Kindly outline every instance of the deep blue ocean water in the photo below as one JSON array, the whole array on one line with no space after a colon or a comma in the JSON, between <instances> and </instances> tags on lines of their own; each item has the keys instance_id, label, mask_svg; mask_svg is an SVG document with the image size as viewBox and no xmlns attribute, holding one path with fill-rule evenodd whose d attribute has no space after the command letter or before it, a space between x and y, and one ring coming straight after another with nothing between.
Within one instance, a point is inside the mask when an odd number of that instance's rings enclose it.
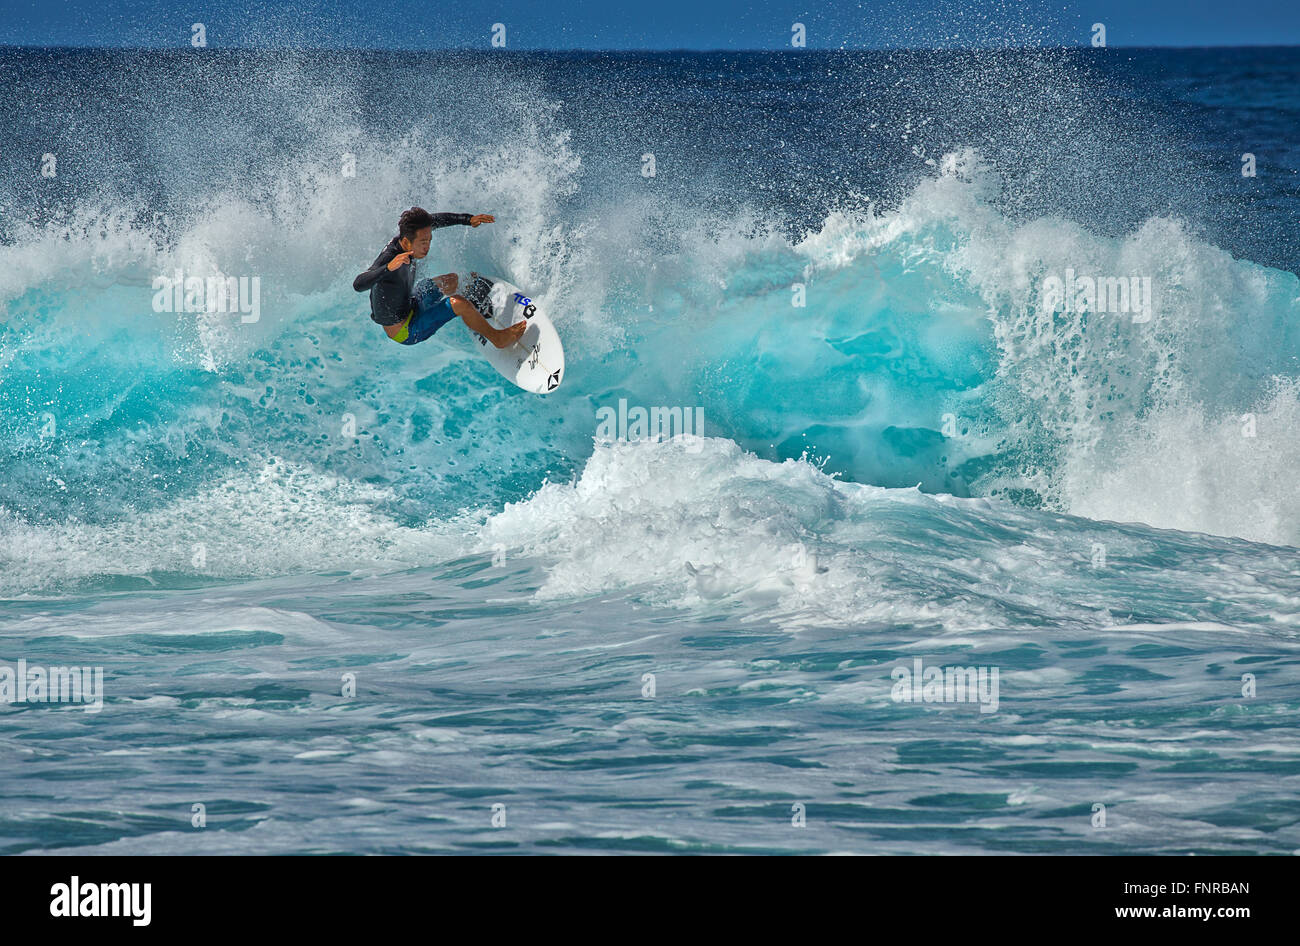
<instances>
[{"instance_id":1,"label":"deep blue ocean water","mask_svg":"<svg viewBox=\"0 0 1300 946\"><path fill-rule=\"evenodd\" d=\"M6 50L0 56L0 488L0 665L103 667L104 705L0 704L0 851L122 853L496 852L1289 853L1300 851L1300 513L1294 500L1300 453L1300 51L1288 49L692 54L421 54L314 52ZM569 355L564 387L542 399L506 387L458 325L416 348L391 344L351 287L409 207L496 214L495 225L437 231L423 274L494 272L528 289L554 318ZM1067 271L1152 280L1153 318L1045 308L1043 278ZM260 315L155 312L153 279L174 272L259 279ZM997 668L997 710L966 703L895 701L893 671L923 665ZM620 403L703 410L704 439L632 442L597 439L599 413Z\"/></svg>"}]
</instances>

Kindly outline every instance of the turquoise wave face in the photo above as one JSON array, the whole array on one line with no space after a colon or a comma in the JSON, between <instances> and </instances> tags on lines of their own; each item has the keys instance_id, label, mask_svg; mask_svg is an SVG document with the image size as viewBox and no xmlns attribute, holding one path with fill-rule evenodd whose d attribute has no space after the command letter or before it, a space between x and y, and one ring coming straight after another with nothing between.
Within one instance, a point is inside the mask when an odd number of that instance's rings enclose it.
<instances>
[{"instance_id":1,"label":"turquoise wave face","mask_svg":"<svg viewBox=\"0 0 1300 946\"><path fill-rule=\"evenodd\" d=\"M521 268L566 339L571 383L549 398L526 397L499 382L457 323L419 347L394 346L366 316L364 299L347 286L354 258L336 247L329 267L308 247L313 272L334 271L325 285L308 286L293 264L265 276L260 319L246 324L238 314L153 312L154 291L141 275L196 254L213 262L231 229L270 244L275 228L245 214L215 230L209 222L184 238L200 250L156 249L132 227L86 232L66 242L65 259L10 296L0 342L6 364L0 407L11 434L0 456L0 503L21 519L100 522L166 508L179 498L276 461L390 491L381 512L404 524L523 499L545 480L570 479L590 456L601 413L620 404L698 411L706 435L727 438L766 460L809 457L849 481L959 495L1001 496L1023 504L1289 543L1300 533L1286 495L1296 447L1285 426L1296 409L1296 277L1231 258L1173 221L1152 220L1127 239L1108 239L1061 220L1011 221L987 202L991 172L973 153L955 155L891 212L835 213L802 239L755 231L745 219L688 236L693 247L625 262L606 250L611 238L596 219L518 257L511 228L440 234L433 270ZM1079 259L1101 272L1150 271L1157 287L1152 318L1048 308L1040 286ZM16 261L46 255L48 241L6 248Z\"/></svg>"},{"instance_id":2,"label":"turquoise wave face","mask_svg":"<svg viewBox=\"0 0 1300 946\"><path fill-rule=\"evenodd\" d=\"M601 412L620 404L699 411L707 435L728 439L768 461L807 457L848 481L965 496L995 496L1031 507L1286 543L1300 540L1289 489L1296 462L1296 276L1225 253L1244 239L1229 216L1188 216L1209 207L1239 207L1217 169L1169 164L1179 152L1155 134L1130 141L1151 164L1115 177L1102 136L1077 134L1088 123L1180 109L1176 83L1163 101L1134 100L1104 62L1069 55L852 59L838 75L779 86L790 110L707 85L708 56L676 63L684 108L713 107L721 126L696 139L622 108L654 63L593 62L604 83L570 107L575 73L533 61L474 71L461 91L484 104L486 124L510 134L486 137L460 120L445 70L424 76L427 103L380 128L371 78L395 63L346 55L331 65L246 55L239 62L263 91L232 80L219 56L193 74L183 60L134 65L122 74L154 109L119 118L135 146L97 155L32 189L0 188L0 366L0 504L15 523L127 523L283 468L373 491L367 509L408 527L525 499L545 481L570 481L590 458ZM460 325L413 349L390 344L348 284L391 234L395 211L417 199L434 207L494 211L497 225L440 231L424 272L496 272L528 288L557 320L570 360L568 383L546 400L511 391L479 360ZM153 279L173 273L259 280L258 321L220 312L156 312ZM1043 286L1070 273L1145 279L1155 288L1150 320L1045 302ZM109 53L6 72L20 98L38 73L67 93ZM241 151L162 134L159 122L198 110L218 135L251 129ZM1044 90L1025 97L1015 118L987 97L989 76L1013 80L1029 69ZM848 105L836 126L798 129L808 102L843 103L850 88L888 116ZM1242 97L1293 67L1272 59L1264 80L1250 63L1215 65ZM1085 89L1113 95L1099 113L1059 126L1059 98ZM973 150L934 131L934 115L998 131ZM1289 204L1281 199L1257 258L1286 259ZM776 60L741 56L730 66L768 76ZM909 92L879 78L897 68L919 78ZM655 176L646 172L642 140L661 142ZM766 131L771 153L733 147ZM35 146L37 129L20 126L15 139ZM1057 166L1068 141L1075 171Z\"/></svg>"}]
</instances>

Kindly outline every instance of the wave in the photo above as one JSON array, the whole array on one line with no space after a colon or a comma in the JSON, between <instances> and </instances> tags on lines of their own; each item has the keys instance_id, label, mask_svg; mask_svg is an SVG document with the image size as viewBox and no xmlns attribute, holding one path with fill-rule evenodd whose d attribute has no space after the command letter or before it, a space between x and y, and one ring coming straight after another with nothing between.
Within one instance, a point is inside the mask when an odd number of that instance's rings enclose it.
<instances>
[{"instance_id":1,"label":"wave","mask_svg":"<svg viewBox=\"0 0 1300 946\"><path fill-rule=\"evenodd\" d=\"M1162 531L1139 525L1119 525L1018 507L997 500L968 499L842 482L804 460L763 461L728 440L676 438L665 442L597 443L580 477L569 483L548 483L533 495L487 518L470 547L501 565L520 555L543 563L538 601L628 594L648 604L745 621L773 621L786 628L855 626L883 632L908 627L944 634L1043 627L1122 628L1156 613L1164 620L1197 622L1207 598L1220 602L1216 617L1227 625L1269 619L1291 627L1300 622L1300 602L1291 552L1252 545L1240 540Z\"/></svg>"},{"instance_id":2,"label":"wave","mask_svg":"<svg viewBox=\"0 0 1300 946\"><path fill-rule=\"evenodd\" d=\"M948 154L895 206L882 208L848 197L813 230L791 237L783 221L750 210L707 221L670 199L630 196L568 214L566 201L581 187L582 161L557 123L535 109L517 117L513 139L465 154L431 136L411 135L357 155L367 174L341 178L331 160L294 165L256 198L229 188L209 193L194 214L148 220L143 207L94 201L46 226L14 226L0 252L0 415L9 434L0 453L0 497L11 542L19 529L57 529L62 557L68 529L153 530L185 500L184 522L263 541L230 525L232 515L271 524L309 479L352 485L339 495L309 490L312 503L338 502L341 523L360 502L379 523L418 531L494 510L590 469L598 410L618 403L702 407L708 437L726 439L786 477L804 476L791 461L808 456L847 482L965 497L990 497L1041 510L1300 545L1291 474L1300 458L1296 275L1232 258L1173 217L1136 220L1126 237L1101 236L1062 218L1012 219L998 208L1002 181L974 150ZM495 211L497 226L437 233L435 269L497 272L532 290L560 327L571 363L565 388L544 400L506 390L460 331L414 349L391 345L371 323L350 282L388 237L395 211L416 197L428 207ZM1045 308L1043 277L1067 271L1149 276L1157 288L1151 321ZM154 313L150 280L178 268L193 274L260 277L262 317L251 325L224 313ZM254 558L267 573L309 565L287 549L298 526L285 522L281 552ZM260 497L256 470L300 470ZM211 500L247 481L240 504Z\"/></svg>"}]
</instances>

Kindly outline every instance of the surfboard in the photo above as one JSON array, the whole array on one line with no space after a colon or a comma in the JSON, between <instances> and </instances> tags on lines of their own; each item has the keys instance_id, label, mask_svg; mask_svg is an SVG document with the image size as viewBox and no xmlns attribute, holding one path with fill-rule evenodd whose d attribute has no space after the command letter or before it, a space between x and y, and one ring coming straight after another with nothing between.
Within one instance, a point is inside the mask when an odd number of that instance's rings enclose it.
<instances>
[{"instance_id":1,"label":"surfboard","mask_svg":"<svg viewBox=\"0 0 1300 946\"><path fill-rule=\"evenodd\" d=\"M507 348L498 349L484 337L473 333L481 352L501 375L524 390L538 394L547 394L559 388L564 372L564 355L559 336L550 320L541 310L533 298L510 283L471 272L470 284L461 294L476 307L489 323L498 328L506 328L522 319L527 320L529 326L519 341Z\"/></svg>"}]
</instances>

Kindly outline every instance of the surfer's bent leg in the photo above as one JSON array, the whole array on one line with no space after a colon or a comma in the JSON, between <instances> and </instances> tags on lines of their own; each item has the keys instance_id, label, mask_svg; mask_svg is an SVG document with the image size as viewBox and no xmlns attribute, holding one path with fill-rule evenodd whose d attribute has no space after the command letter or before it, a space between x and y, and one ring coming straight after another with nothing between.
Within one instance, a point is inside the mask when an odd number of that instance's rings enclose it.
<instances>
[{"instance_id":1,"label":"surfer's bent leg","mask_svg":"<svg viewBox=\"0 0 1300 946\"><path fill-rule=\"evenodd\" d=\"M487 322L478 310L464 296L445 296L432 279L425 278L414 285L414 304L412 312L396 331L389 335L395 341L407 345L417 344L428 339L443 326L458 316L475 332L486 337L496 348L506 348L518 340L527 328L526 320L504 329L497 329Z\"/></svg>"},{"instance_id":2,"label":"surfer's bent leg","mask_svg":"<svg viewBox=\"0 0 1300 946\"><path fill-rule=\"evenodd\" d=\"M413 288L414 294L414 307L401 329L390 337L402 344L411 345L417 344L428 339L443 326L457 317L458 313L453 310L448 297L444 295L432 279L427 278L419 281Z\"/></svg>"},{"instance_id":3,"label":"surfer's bent leg","mask_svg":"<svg viewBox=\"0 0 1300 946\"><path fill-rule=\"evenodd\" d=\"M527 321L521 321L505 329L497 329L490 324L473 304L463 297L456 295L449 297L451 307L455 314L460 316L471 330L488 339L496 348L507 348L519 339L527 328Z\"/></svg>"}]
</instances>

